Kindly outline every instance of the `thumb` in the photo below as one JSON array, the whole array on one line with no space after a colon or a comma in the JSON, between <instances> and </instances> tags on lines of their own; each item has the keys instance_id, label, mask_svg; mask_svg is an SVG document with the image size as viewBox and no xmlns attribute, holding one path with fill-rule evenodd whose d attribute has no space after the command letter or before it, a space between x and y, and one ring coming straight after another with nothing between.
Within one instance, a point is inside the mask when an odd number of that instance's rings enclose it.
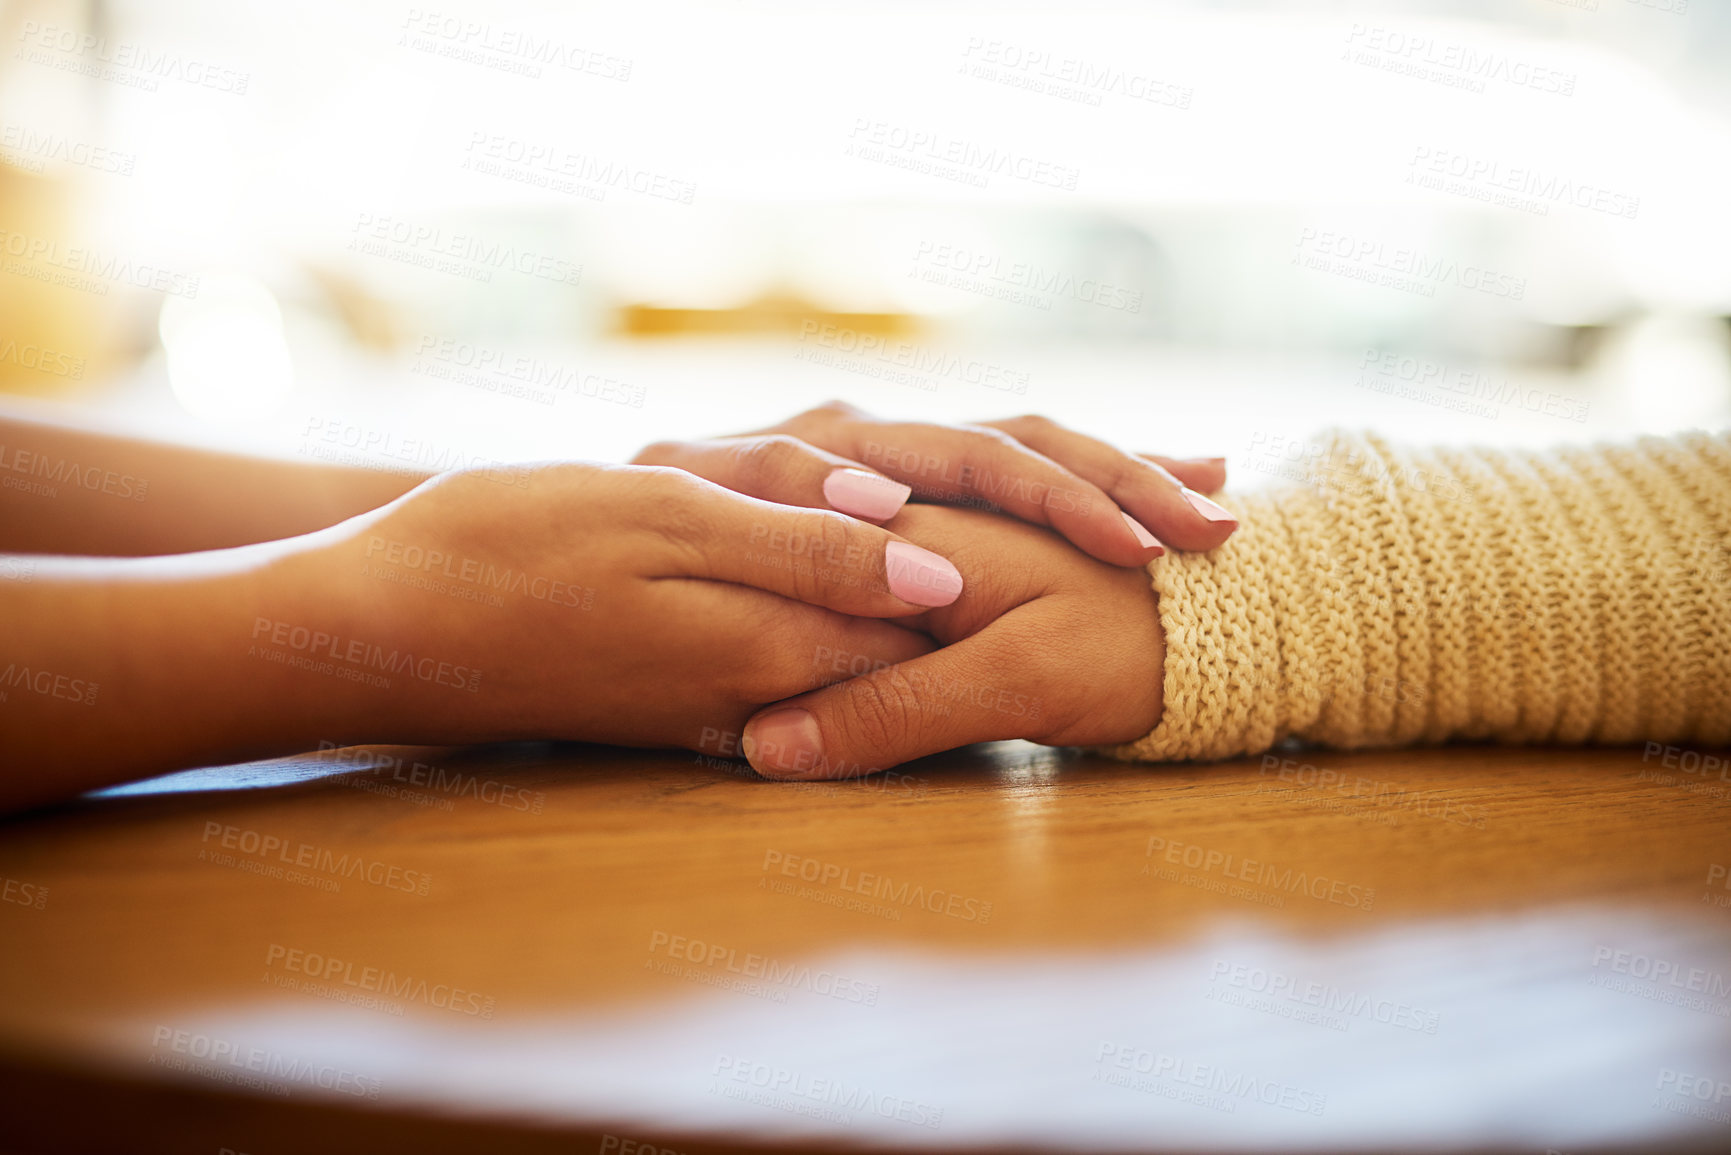
<instances>
[{"instance_id":1,"label":"thumb","mask_svg":"<svg viewBox=\"0 0 1731 1155\"><path fill-rule=\"evenodd\" d=\"M1027 663L1010 661L1015 647L985 635L976 635L905 663L881 665L872 672L763 708L746 725L741 746L752 767L764 777L793 780L843 778L887 769L906 761L976 742L1036 736L1043 728L1044 702L1029 687L1016 685L1007 671L1027 668Z\"/></svg>"}]
</instances>

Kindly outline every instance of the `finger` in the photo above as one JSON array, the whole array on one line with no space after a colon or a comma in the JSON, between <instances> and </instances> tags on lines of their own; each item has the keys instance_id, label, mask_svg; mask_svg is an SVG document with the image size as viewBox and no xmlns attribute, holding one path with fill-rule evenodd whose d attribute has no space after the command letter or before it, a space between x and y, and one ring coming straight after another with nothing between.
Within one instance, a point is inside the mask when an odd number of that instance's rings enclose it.
<instances>
[{"instance_id":1,"label":"finger","mask_svg":"<svg viewBox=\"0 0 1731 1155\"><path fill-rule=\"evenodd\" d=\"M1136 455L1155 463L1174 475L1186 486L1202 494L1215 494L1225 487L1226 480L1226 461L1225 457L1191 458L1179 459L1153 454L1143 453Z\"/></svg>"},{"instance_id":2,"label":"finger","mask_svg":"<svg viewBox=\"0 0 1731 1155\"><path fill-rule=\"evenodd\" d=\"M974 742L1034 736L1041 732L1045 704L1039 696L1018 687L1007 672L1016 669L1020 643L1012 640L1013 631L972 636L921 657L767 707L748 722L742 748L754 768L766 777L785 779L839 778L886 769L907 761Z\"/></svg>"},{"instance_id":3,"label":"finger","mask_svg":"<svg viewBox=\"0 0 1731 1155\"><path fill-rule=\"evenodd\" d=\"M900 511L911 494L911 487L878 474L851 460L783 433L686 442L661 442L648 446L636 458L634 463L676 467L705 478L734 491L769 501L811 508L826 508L873 521L886 521Z\"/></svg>"},{"instance_id":4,"label":"finger","mask_svg":"<svg viewBox=\"0 0 1731 1155\"><path fill-rule=\"evenodd\" d=\"M774 702L931 653L936 644L929 636L888 621L856 617L788 600L765 591L698 580L671 580L652 584L659 595L650 605L668 630L689 633L694 666L700 663L706 679L718 679L722 696L736 704L692 711L698 696L687 693L669 740L704 754L741 758L741 737L747 720L763 703Z\"/></svg>"},{"instance_id":5,"label":"finger","mask_svg":"<svg viewBox=\"0 0 1731 1155\"><path fill-rule=\"evenodd\" d=\"M1082 478L1104 490L1122 508L1166 544L1182 550L1209 550L1221 544L1237 527L1237 521L1229 512L1185 485L1162 466L1147 458L1136 456L1040 416L1032 415L989 423L1032 449L1064 464Z\"/></svg>"},{"instance_id":6,"label":"finger","mask_svg":"<svg viewBox=\"0 0 1731 1155\"><path fill-rule=\"evenodd\" d=\"M964 580L949 561L877 526L835 512L796 508L742 495L680 470L644 469L644 525L669 546L645 561L651 576L699 578L748 586L844 613L873 617L905 616L952 603L961 595Z\"/></svg>"},{"instance_id":7,"label":"finger","mask_svg":"<svg viewBox=\"0 0 1731 1155\"><path fill-rule=\"evenodd\" d=\"M811 420L800 433L810 443L861 462L887 476L910 485L916 495L929 500L976 505L985 504L1031 523L1053 528L1090 555L1115 565L1141 565L1165 552L1159 539L1128 517L1102 489L1000 430L982 426L951 427L916 423L892 423L838 415L829 421Z\"/></svg>"},{"instance_id":8,"label":"finger","mask_svg":"<svg viewBox=\"0 0 1731 1155\"><path fill-rule=\"evenodd\" d=\"M724 679L737 698L760 706L867 673L931 652L937 644L926 634L893 621L856 616L790 600L763 590L697 579L672 579L655 583L649 611L672 636L690 636L694 661L706 662L707 676Z\"/></svg>"}]
</instances>

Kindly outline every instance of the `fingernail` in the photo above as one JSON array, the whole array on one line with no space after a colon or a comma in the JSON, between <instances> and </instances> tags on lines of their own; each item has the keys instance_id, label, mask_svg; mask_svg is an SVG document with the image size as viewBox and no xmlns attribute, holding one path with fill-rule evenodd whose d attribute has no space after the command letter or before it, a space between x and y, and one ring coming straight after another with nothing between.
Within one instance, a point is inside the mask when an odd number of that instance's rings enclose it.
<instances>
[{"instance_id":1,"label":"fingernail","mask_svg":"<svg viewBox=\"0 0 1731 1155\"><path fill-rule=\"evenodd\" d=\"M754 769L766 776L783 776L800 777L814 775L823 764L821 733L813 715L805 709L790 707L768 713L757 719L747 728L744 743L748 759Z\"/></svg>"},{"instance_id":2,"label":"fingernail","mask_svg":"<svg viewBox=\"0 0 1731 1155\"><path fill-rule=\"evenodd\" d=\"M1164 552L1163 544L1139 522L1126 512L1121 513L1124 520L1142 547L1158 549Z\"/></svg>"},{"instance_id":3,"label":"fingernail","mask_svg":"<svg viewBox=\"0 0 1731 1155\"><path fill-rule=\"evenodd\" d=\"M1208 498L1188 488L1182 488L1182 495L1199 514L1211 522L1229 522L1236 525L1237 521L1236 517L1228 511Z\"/></svg>"},{"instance_id":4,"label":"fingernail","mask_svg":"<svg viewBox=\"0 0 1731 1155\"><path fill-rule=\"evenodd\" d=\"M1186 463L1200 465L1224 467L1227 463L1227 458L1220 456L1212 457L1195 457L1184 459Z\"/></svg>"},{"instance_id":5,"label":"fingernail","mask_svg":"<svg viewBox=\"0 0 1731 1155\"><path fill-rule=\"evenodd\" d=\"M905 542L892 541L886 544L886 568L890 589L899 598L911 604L928 607L946 606L955 601L964 587L962 577L953 565L941 556Z\"/></svg>"},{"instance_id":6,"label":"fingernail","mask_svg":"<svg viewBox=\"0 0 1731 1155\"><path fill-rule=\"evenodd\" d=\"M828 475L822 485L825 499L837 510L854 516L875 520L885 520L896 514L911 496L911 487L879 475L852 468L837 468Z\"/></svg>"}]
</instances>

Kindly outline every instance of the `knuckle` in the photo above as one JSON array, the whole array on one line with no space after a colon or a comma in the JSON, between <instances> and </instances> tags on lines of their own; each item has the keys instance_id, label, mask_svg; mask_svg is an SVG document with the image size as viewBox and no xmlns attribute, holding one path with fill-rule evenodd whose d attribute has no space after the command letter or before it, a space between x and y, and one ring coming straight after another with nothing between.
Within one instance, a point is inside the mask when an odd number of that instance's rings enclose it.
<instances>
[{"instance_id":1,"label":"knuckle","mask_svg":"<svg viewBox=\"0 0 1731 1155\"><path fill-rule=\"evenodd\" d=\"M1057 423L1041 414L1025 414L1001 423L1015 432L1018 436L1033 435L1049 432L1058 428Z\"/></svg>"},{"instance_id":2,"label":"knuckle","mask_svg":"<svg viewBox=\"0 0 1731 1155\"><path fill-rule=\"evenodd\" d=\"M634 516L669 540L687 542L703 540L706 528L713 522L705 499L718 490L711 483L682 469L664 466L649 466L637 468L638 500L631 502Z\"/></svg>"},{"instance_id":3,"label":"knuckle","mask_svg":"<svg viewBox=\"0 0 1731 1155\"><path fill-rule=\"evenodd\" d=\"M751 439L736 446L731 450L733 475L739 485L753 492L773 491L785 484L797 465L808 453L805 444L797 438L786 434L773 434Z\"/></svg>"},{"instance_id":4,"label":"knuckle","mask_svg":"<svg viewBox=\"0 0 1731 1155\"><path fill-rule=\"evenodd\" d=\"M849 744L868 750L879 751L897 748L903 744L919 719L919 705L917 693L905 675L891 668L875 676L856 679L850 684L846 709L839 720Z\"/></svg>"},{"instance_id":5,"label":"knuckle","mask_svg":"<svg viewBox=\"0 0 1731 1155\"><path fill-rule=\"evenodd\" d=\"M683 448L682 443L669 440L653 442L643 448L631 459L631 464L646 465L661 465L674 460Z\"/></svg>"},{"instance_id":6,"label":"knuckle","mask_svg":"<svg viewBox=\"0 0 1731 1155\"><path fill-rule=\"evenodd\" d=\"M1145 464L1140 464L1126 455L1120 453L1112 456L1105 464L1107 472L1107 481L1103 488L1110 493L1117 493L1129 489L1139 481L1145 483L1149 470Z\"/></svg>"},{"instance_id":7,"label":"knuckle","mask_svg":"<svg viewBox=\"0 0 1731 1155\"><path fill-rule=\"evenodd\" d=\"M675 500L690 499L701 487L701 478L679 467L663 465L648 465L634 469L638 484L657 496Z\"/></svg>"}]
</instances>

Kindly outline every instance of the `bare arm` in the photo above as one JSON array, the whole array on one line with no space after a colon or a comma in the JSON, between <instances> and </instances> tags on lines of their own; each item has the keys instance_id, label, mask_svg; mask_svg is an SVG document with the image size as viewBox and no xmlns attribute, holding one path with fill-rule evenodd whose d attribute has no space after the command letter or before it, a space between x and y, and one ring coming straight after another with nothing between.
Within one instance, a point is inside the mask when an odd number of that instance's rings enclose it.
<instances>
[{"instance_id":1,"label":"bare arm","mask_svg":"<svg viewBox=\"0 0 1731 1155\"><path fill-rule=\"evenodd\" d=\"M328 678L311 677L248 652L252 624L262 611L293 621L329 617L304 599L317 591L295 589L268 577L276 547L268 546L160 558L0 557L0 812L25 807L168 769L230 762L293 752L352 731L355 696Z\"/></svg>"},{"instance_id":2,"label":"bare arm","mask_svg":"<svg viewBox=\"0 0 1731 1155\"><path fill-rule=\"evenodd\" d=\"M884 529L838 514L759 502L673 469L560 463L517 470L450 470L384 507L301 537L197 554L136 558L0 555L0 812L153 773L356 742L447 744L510 739L563 738L722 752L757 707L834 680L817 656L843 651L885 665L926 653L931 640L897 622L958 598L962 582L953 565Z\"/></svg>"},{"instance_id":3,"label":"bare arm","mask_svg":"<svg viewBox=\"0 0 1731 1155\"><path fill-rule=\"evenodd\" d=\"M220 549L301 535L384 505L426 479L431 473L278 461L95 432L0 411L0 551L120 556L171 554Z\"/></svg>"}]
</instances>

